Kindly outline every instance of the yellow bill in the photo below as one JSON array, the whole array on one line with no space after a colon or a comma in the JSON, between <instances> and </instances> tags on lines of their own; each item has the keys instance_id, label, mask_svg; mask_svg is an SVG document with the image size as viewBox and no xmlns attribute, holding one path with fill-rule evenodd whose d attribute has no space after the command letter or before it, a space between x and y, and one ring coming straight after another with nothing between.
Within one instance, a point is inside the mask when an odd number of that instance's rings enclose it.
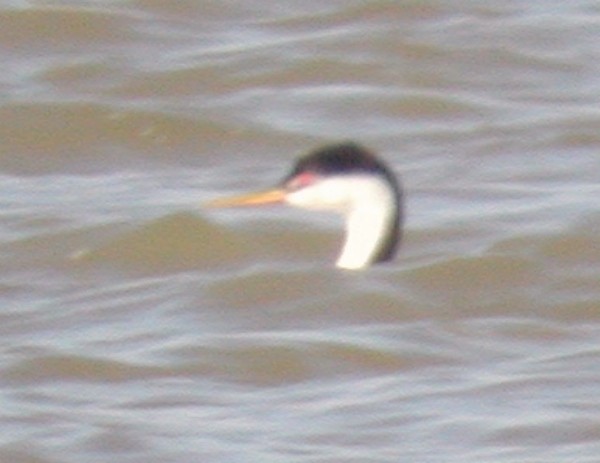
<instances>
[{"instance_id":1,"label":"yellow bill","mask_svg":"<svg viewBox=\"0 0 600 463\"><path fill-rule=\"evenodd\" d=\"M270 204L281 203L284 201L286 192L282 189L277 188L265 191L239 195L212 200L205 204L207 207L216 208L237 207L252 206Z\"/></svg>"}]
</instances>

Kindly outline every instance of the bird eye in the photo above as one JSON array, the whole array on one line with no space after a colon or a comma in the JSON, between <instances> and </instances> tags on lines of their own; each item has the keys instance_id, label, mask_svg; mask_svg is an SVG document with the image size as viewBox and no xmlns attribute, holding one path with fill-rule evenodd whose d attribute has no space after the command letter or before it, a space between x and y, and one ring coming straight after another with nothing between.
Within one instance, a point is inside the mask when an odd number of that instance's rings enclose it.
<instances>
[{"instance_id":1,"label":"bird eye","mask_svg":"<svg viewBox=\"0 0 600 463\"><path fill-rule=\"evenodd\" d=\"M318 175L313 172L302 172L289 180L286 186L290 189L295 190L303 188L312 184L318 179Z\"/></svg>"}]
</instances>

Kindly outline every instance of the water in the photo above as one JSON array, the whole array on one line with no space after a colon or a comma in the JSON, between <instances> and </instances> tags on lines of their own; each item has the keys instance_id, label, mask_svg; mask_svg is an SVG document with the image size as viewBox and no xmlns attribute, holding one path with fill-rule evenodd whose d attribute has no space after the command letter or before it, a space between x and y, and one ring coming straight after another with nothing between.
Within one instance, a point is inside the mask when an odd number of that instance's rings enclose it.
<instances>
[{"instance_id":1,"label":"water","mask_svg":"<svg viewBox=\"0 0 600 463\"><path fill-rule=\"evenodd\" d=\"M0 463L147 462L592 462L600 462L600 243L599 68L600 10L594 1L474 2L340 2L89 1L0 1L0 120L0 300ZM214 197L271 186L286 174L296 156L326 143L353 138L378 152L402 178L407 200L406 240L395 262L362 272L343 272L332 267L340 244L340 222L327 216L282 208L208 212L201 203Z\"/></svg>"}]
</instances>

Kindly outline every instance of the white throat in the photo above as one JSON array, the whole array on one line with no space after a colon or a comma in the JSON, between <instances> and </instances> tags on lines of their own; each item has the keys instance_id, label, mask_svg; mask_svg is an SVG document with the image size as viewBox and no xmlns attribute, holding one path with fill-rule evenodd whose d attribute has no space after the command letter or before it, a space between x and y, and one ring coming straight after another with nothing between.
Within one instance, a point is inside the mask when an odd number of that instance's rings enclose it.
<instances>
[{"instance_id":1,"label":"white throat","mask_svg":"<svg viewBox=\"0 0 600 463\"><path fill-rule=\"evenodd\" d=\"M397 208L395 193L388 183L384 179L370 175L362 175L358 174L325 179L311 186L299 190L289 194L286 200L292 205L309 209L331 210L340 213L345 217L346 233L344 245L336 263L336 267L348 269L359 269L367 266L372 263L387 237L391 226L393 228Z\"/></svg>"},{"instance_id":2,"label":"white throat","mask_svg":"<svg viewBox=\"0 0 600 463\"><path fill-rule=\"evenodd\" d=\"M364 196L346 216L346 237L341 253L336 263L337 267L348 269L359 269L370 265L381 247L394 218L395 207L394 196L387 184L380 181L378 185L373 185L367 190L369 194Z\"/></svg>"}]
</instances>

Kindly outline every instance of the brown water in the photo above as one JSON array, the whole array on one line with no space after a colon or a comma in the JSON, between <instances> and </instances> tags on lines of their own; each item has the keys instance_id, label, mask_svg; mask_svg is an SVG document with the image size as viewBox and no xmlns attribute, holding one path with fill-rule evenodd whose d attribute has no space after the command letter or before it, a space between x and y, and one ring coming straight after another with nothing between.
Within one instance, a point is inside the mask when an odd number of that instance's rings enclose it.
<instances>
[{"instance_id":1,"label":"brown water","mask_svg":"<svg viewBox=\"0 0 600 463\"><path fill-rule=\"evenodd\" d=\"M600 8L595 0L553 1L191 1L148 0L26 1L0 2L0 249L2 260L0 275L0 463L163 462L391 462L600 462ZM217 196L270 186L285 174L298 154L326 143L353 138L379 152L402 177L407 197L406 239L396 262L363 272L343 272L332 267L341 240L338 220L284 208L247 211L205 211L200 203Z\"/></svg>"}]
</instances>

